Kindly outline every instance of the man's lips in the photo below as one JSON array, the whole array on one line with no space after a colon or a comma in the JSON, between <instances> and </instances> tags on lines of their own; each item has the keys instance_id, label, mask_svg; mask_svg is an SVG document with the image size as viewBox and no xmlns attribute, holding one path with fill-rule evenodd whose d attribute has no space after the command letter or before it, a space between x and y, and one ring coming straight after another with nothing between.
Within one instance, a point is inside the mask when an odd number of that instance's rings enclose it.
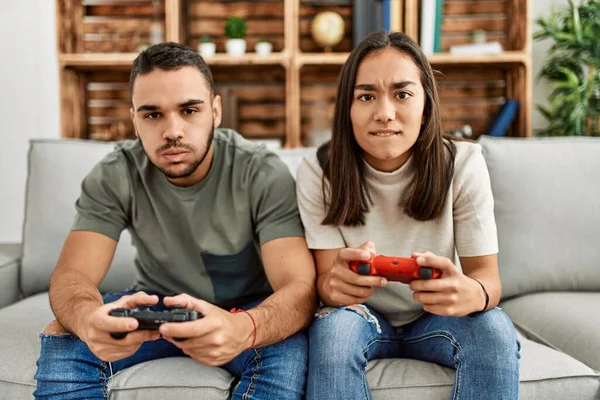
<instances>
[{"instance_id":1,"label":"man's lips","mask_svg":"<svg viewBox=\"0 0 600 400\"><path fill-rule=\"evenodd\" d=\"M170 161L180 161L186 157L189 152L188 150L176 149L171 149L162 153L162 157Z\"/></svg>"}]
</instances>

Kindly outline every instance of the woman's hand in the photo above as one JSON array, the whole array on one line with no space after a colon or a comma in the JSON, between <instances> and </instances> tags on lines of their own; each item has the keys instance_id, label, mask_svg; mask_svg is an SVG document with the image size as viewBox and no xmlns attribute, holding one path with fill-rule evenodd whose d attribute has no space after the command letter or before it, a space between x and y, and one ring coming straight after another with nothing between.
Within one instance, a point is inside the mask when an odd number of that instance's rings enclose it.
<instances>
[{"instance_id":1,"label":"woman's hand","mask_svg":"<svg viewBox=\"0 0 600 400\"><path fill-rule=\"evenodd\" d=\"M415 280L410 283L410 287L413 291L413 298L423 305L424 310L433 314L445 316L464 316L477 311L481 311L485 304L485 296L481 287L475 280L465 275L455 266L451 260L445 257L440 257L428 251L423 253L413 253L417 258L417 263L422 266L437 268L443 273L439 279L421 280Z\"/></svg>"},{"instance_id":2,"label":"woman's hand","mask_svg":"<svg viewBox=\"0 0 600 400\"><path fill-rule=\"evenodd\" d=\"M326 273L323 279L323 289L327 299L322 299L325 304L332 306L344 306L364 303L374 292L373 286L377 286L381 287L387 285L387 279L377 276L360 275L349 269L349 261L369 260L372 254L375 253L375 247L373 242L368 241L364 243L358 248L348 248L340 249L331 267Z\"/></svg>"}]
</instances>

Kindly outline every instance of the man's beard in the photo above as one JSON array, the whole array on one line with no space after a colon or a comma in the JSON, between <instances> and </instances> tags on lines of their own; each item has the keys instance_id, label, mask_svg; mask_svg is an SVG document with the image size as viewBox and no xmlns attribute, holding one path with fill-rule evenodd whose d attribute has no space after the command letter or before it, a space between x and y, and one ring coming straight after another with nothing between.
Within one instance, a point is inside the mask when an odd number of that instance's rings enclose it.
<instances>
[{"instance_id":1,"label":"man's beard","mask_svg":"<svg viewBox=\"0 0 600 400\"><path fill-rule=\"evenodd\" d=\"M177 173L170 171L166 168L161 167L152 161L141 139L142 147L147 157L153 164L156 167L169 179L175 179L186 178L192 175L196 171L207 155L214 137L214 129L211 129L207 140L205 149L203 153L189 165L186 169L181 172ZM176 148L186 149L192 152L196 149L187 145L183 145L177 141L169 141L168 143L157 150L157 154L159 154L170 149Z\"/></svg>"}]
</instances>

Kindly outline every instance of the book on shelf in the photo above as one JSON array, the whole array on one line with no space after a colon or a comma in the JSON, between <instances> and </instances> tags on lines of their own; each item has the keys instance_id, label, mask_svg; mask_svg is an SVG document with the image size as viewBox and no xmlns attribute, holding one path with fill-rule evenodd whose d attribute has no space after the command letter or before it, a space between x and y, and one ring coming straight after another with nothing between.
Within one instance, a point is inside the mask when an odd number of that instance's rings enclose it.
<instances>
[{"instance_id":1,"label":"book on shelf","mask_svg":"<svg viewBox=\"0 0 600 400\"><path fill-rule=\"evenodd\" d=\"M381 29L396 31L403 31L403 16L404 0L355 0L353 4L353 45L355 46L366 36L371 33Z\"/></svg>"},{"instance_id":2,"label":"book on shelf","mask_svg":"<svg viewBox=\"0 0 600 400\"><path fill-rule=\"evenodd\" d=\"M489 125L486 131L486 135L497 137L506 136L508 130L512 124L516 117L519 107L519 102L514 99L507 99L505 103L501 107L496 115Z\"/></svg>"},{"instance_id":3,"label":"book on shelf","mask_svg":"<svg viewBox=\"0 0 600 400\"><path fill-rule=\"evenodd\" d=\"M422 0L421 6L420 29L420 45L424 53L428 55L442 51L441 49L443 10L443 0Z\"/></svg>"},{"instance_id":4,"label":"book on shelf","mask_svg":"<svg viewBox=\"0 0 600 400\"><path fill-rule=\"evenodd\" d=\"M456 55L474 55L497 54L502 53L503 49L502 45L496 41L491 42L479 43L475 43L460 45L455 45L450 47L449 52Z\"/></svg>"}]
</instances>

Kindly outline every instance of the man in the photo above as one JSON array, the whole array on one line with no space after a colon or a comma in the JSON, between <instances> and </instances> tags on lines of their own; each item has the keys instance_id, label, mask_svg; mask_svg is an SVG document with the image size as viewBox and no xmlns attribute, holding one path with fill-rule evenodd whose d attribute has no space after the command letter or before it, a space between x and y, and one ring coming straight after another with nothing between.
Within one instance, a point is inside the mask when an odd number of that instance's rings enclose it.
<instances>
[{"instance_id":1,"label":"man","mask_svg":"<svg viewBox=\"0 0 600 400\"><path fill-rule=\"evenodd\" d=\"M280 158L229 130L219 129L222 111L209 68L196 52L180 44L166 43L150 47L134 60L130 78L131 116L138 140L122 142L86 176L76 205L77 215L50 282L50 302L56 318L41 335L41 351L37 373L36 398L108 398L106 377L137 363L159 358L186 355L206 366L221 366L240 379L232 398L299 399L303 395L307 364L307 338L301 330L309 324L316 308L315 267L307 246L297 208L293 178ZM107 272L123 229L130 230L137 252L135 285L123 293L101 296L97 287ZM149 305L156 311L178 306L193 309L204 316L198 321L162 324L158 331L137 330L137 319L109 316L111 309ZM129 332L123 340L112 339L110 332ZM234 313L228 311L232 306L246 311Z\"/></svg>"}]
</instances>

